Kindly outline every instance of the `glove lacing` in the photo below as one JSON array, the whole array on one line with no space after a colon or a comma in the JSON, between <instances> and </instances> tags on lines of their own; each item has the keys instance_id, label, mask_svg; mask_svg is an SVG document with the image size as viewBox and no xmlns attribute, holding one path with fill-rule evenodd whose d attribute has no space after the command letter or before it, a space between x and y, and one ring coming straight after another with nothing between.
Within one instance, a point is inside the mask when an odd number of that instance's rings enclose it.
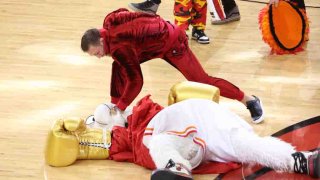
<instances>
[{"instance_id":1,"label":"glove lacing","mask_svg":"<svg viewBox=\"0 0 320 180\"><path fill-rule=\"evenodd\" d=\"M99 148L108 149L108 151L111 146L111 140L108 144L107 139L107 130L106 128L102 128L103 132L102 138L103 142L101 143L97 143L89 142L89 140L84 138L80 138L78 134L79 133L75 133L76 136L78 140L80 145L87 146L97 147Z\"/></svg>"}]
</instances>

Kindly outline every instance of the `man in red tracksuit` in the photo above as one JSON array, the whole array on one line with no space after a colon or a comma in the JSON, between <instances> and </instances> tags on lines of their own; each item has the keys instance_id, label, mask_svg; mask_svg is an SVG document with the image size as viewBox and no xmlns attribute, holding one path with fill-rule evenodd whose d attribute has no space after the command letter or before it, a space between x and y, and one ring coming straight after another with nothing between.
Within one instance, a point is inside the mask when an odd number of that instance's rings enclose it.
<instances>
[{"instance_id":1,"label":"man in red tracksuit","mask_svg":"<svg viewBox=\"0 0 320 180\"><path fill-rule=\"evenodd\" d=\"M218 87L222 96L240 101L249 109L254 123L259 123L264 119L261 101L257 97L247 95L237 87L231 83L223 79L209 76L204 70L198 60L188 46L188 40L185 32L169 22L165 21L160 16L136 12L130 12L125 9L118 9L105 17L102 29L90 29L85 32L81 41L81 47L83 51L100 58L109 54L114 60L112 66L111 89L111 102L115 104L120 110L125 110L137 96L141 90L143 85L143 76L141 70L140 64L151 59L162 58L177 69L185 76L187 80L208 84Z\"/></svg>"}]
</instances>

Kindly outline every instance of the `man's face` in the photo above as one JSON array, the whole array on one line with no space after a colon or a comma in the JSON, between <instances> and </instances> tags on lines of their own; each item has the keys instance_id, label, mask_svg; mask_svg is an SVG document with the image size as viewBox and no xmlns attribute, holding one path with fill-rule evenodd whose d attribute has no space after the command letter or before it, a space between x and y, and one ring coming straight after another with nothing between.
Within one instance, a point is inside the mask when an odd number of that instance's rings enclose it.
<instances>
[{"instance_id":1,"label":"man's face","mask_svg":"<svg viewBox=\"0 0 320 180\"><path fill-rule=\"evenodd\" d=\"M89 48L87 52L89 55L98 57L99 58L103 57L105 54L103 43L103 39L101 37L100 40L98 44L94 45L89 45Z\"/></svg>"}]
</instances>

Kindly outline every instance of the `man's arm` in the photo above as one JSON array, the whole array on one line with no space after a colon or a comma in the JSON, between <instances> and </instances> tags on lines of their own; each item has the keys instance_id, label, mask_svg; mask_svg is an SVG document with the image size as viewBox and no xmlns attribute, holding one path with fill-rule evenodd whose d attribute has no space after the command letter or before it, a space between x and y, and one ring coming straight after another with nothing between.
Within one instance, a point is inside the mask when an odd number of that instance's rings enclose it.
<instances>
[{"instance_id":1,"label":"man's arm","mask_svg":"<svg viewBox=\"0 0 320 180\"><path fill-rule=\"evenodd\" d=\"M111 103L116 104L117 104L124 91L126 84L126 82L124 70L119 63L120 62L114 61L112 65L112 73L111 78L110 89Z\"/></svg>"},{"instance_id":2,"label":"man's arm","mask_svg":"<svg viewBox=\"0 0 320 180\"><path fill-rule=\"evenodd\" d=\"M269 0L269 4L274 4L276 8L278 6L279 0Z\"/></svg>"},{"instance_id":3,"label":"man's arm","mask_svg":"<svg viewBox=\"0 0 320 180\"><path fill-rule=\"evenodd\" d=\"M131 48L127 47L122 47L112 52L112 56L115 61L119 63L118 71L122 72L115 72L115 75L122 76L117 78L116 77L117 81L111 83L111 89L117 88L117 92L121 92L116 95L118 96L112 94L113 91L111 91L111 95L113 98L113 102L116 102L116 106L121 110L125 110L127 106L129 106L141 91L143 84L143 78L139 62L136 54ZM117 69L113 69L113 72L118 70ZM123 83L118 81L122 79ZM121 85L118 87L119 84ZM120 87L121 87L122 85L122 89Z\"/></svg>"}]
</instances>

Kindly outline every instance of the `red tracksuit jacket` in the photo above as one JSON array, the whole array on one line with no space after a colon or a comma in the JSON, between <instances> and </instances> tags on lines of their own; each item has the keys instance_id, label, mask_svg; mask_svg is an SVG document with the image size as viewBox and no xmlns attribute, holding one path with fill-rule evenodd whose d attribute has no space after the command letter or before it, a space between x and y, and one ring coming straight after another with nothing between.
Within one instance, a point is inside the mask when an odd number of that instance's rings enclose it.
<instances>
[{"instance_id":1,"label":"red tracksuit jacket","mask_svg":"<svg viewBox=\"0 0 320 180\"><path fill-rule=\"evenodd\" d=\"M175 27L158 16L151 15L140 13L134 13L130 12L125 9L120 9L107 15L104 21L103 27L100 31L100 35L104 40L104 46L106 54L111 56L114 60L112 66L111 89L111 93L112 103L116 104L119 109L124 110L135 98L141 90L143 83L143 78L140 66L140 64L148 60L156 58L162 58L165 52L167 52L173 39Z\"/></svg>"}]
</instances>

